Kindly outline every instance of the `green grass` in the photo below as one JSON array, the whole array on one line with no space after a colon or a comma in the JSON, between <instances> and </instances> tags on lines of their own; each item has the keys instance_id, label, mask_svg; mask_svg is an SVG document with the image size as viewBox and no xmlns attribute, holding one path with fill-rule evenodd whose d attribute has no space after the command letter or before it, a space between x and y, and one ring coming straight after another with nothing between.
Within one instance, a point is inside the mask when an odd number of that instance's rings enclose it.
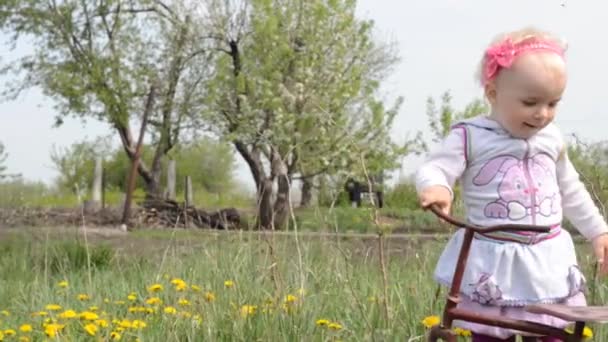
<instances>
[{"instance_id":1,"label":"green grass","mask_svg":"<svg viewBox=\"0 0 608 342\"><path fill-rule=\"evenodd\" d=\"M91 245L84 245L82 240L64 233L33 237L25 232L4 238L0 244L0 310L6 310L9 315L1 318L0 329L16 329L18 334L40 339L44 337L42 325L45 317L33 317L32 313L43 310L56 319L61 312L70 309L80 313L94 306L98 306L97 314L108 322L108 327L100 327L95 335L105 338L124 320L145 322L146 328L129 328L121 332L122 341L133 341L137 337L142 341L310 341L342 340L347 341L402 341L424 336L425 330L420 321L426 316L440 313L442 302L434 302L436 286L430 276L444 241L387 241L388 298L384 298L382 275L379 267L377 241L372 239L301 238L299 245L301 260L293 237L275 236L272 243L259 235L243 234L187 234L175 238L141 233L102 240L90 236ZM72 341L97 340L83 332L86 321L76 318L58 319L58 323L66 325L62 335ZM343 328L335 331L314 324L319 318L338 323ZM186 291L177 291L171 281L175 278L183 279L189 286ZM588 249L581 249L581 260L589 276ZM598 301L603 303L608 294L605 285L598 286ZM129 312L129 307L156 308L156 313ZM608 340L608 330L595 329L596 340ZM146 304L145 299L158 296L164 303L160 306ZM33 326L34 332L25 334L18 331L19 326L27 323ZM163 285L163 291L151 294L147 287L157 283ZM256 306L255 313L244 315L242 311L245 305ZM48 303L62 306L60 311L45 310ZM287 295L294 295L297 299L283 307ZM208 292L213 293L216 299L209 303L204 296ZM178 313L172 314L164 311L167 306L174 307ZM78 299L79 294L86 294L91 298L85 302ZM70 284L66 289L57 285L64 279ZM224 286L226 279L234 282L232 289ZM179 305L179 299L187 299L189 306ZM133 292L137 298L131 302L128 297ZM193 289L192 285L199 286L200 292ZM389 313L390 318L385 318L385 308ZM200 314L201 323L194 319Z\"/></svg>"}]
</instances>

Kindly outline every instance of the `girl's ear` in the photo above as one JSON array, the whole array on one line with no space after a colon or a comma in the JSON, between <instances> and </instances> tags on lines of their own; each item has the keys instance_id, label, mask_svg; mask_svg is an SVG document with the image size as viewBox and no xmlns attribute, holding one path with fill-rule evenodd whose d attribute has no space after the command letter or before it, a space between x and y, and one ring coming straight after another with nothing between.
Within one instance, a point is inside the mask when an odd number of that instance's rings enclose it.
<instances>
[{"instance_id":1,"label":"girl's ear","mask_svg":"<svg viewBox=\"0 0 608 342\"><path fill-rule=\"evenodd\" d=\"M484 90L485 95L490 104L490 105L494 106L496 102L496 87L494 79L485 85Z\"/></svg>"}]
</instances>

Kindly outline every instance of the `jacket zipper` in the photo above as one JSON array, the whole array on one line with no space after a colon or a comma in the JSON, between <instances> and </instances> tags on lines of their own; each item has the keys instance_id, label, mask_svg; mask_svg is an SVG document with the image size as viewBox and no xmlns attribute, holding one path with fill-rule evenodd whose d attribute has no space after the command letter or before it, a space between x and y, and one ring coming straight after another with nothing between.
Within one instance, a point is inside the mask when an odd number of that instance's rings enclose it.
<instances>
[{"instance_id":1,"label":"jacket zipper","mask_svg":"<svg viewBox=\"0 0 608 342\"><path fill-rule=\"evenodd\" d=\"M531 200L531 205L532 225L536 225L536 194L535 185L532 178L529 167L530 155L529 157L530 151L530 145L527 139L526 142L526 150L525 155L523 160L526 179L528 183L528 188L530 192Z\"/></svg>"}]
</instances>

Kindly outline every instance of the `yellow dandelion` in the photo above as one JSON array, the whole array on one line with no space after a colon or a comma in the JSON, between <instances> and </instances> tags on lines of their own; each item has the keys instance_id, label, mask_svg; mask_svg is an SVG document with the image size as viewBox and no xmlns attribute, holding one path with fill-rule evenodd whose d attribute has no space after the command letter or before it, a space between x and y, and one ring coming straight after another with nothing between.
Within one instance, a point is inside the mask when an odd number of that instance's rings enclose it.
<instances>
[{"instance_id":1,"label":"yellow dandelion","mask_svg":"<svg viewBox=\"0 0 608 342\"><path fill-rule=\"evenodd\" d=\"M97 319L99 320L95 320L95 324L96 324L100 327L105 328L109 326L109 322L108 324L107 320L103 319Z\"/></svg>"},{"instance_id":2,"label":"yellow dandelion","mask_svg":"<svg viewBox=\"0 0 608 342\"><path fill-rule=\"evenodd\" d=\"M164 312L168 314L176 314L177 312L177 311L174 307L170 306L168 306L164 308Z\"/></svg>"},{"instance_id":3,"label":"yellow dandelion","mask_svg":"<svg viewBox=\"0 0 608 342\"><path fill-rule=\"evenodd\" d=\"M160 298L156 297L153 297L148 299L147 298L146 303L149 305L158 305L162 304L162 300Z\"/></svg>"},{"instance_id":4,"label":"yellow dandelion","mask_svg":"<svg viewBox=\"0 0 608 342\"><path fill-rule=\"evenodd\" d=\"M583 331L583 336L585 339L589 339L593 338L593 332L591 328L587 327L585 327ZM565 329L567 333L573 334L574 332L572 326L570 326Z\"/></svg>"},{"instance_id":5,"label":"yellow dandelion","mask_svg":"<svg viewBox=\"0 0 608 342\"><path fill-rule=\"evenodd\" d=\"M299 299L295 296L290 294L288 295L287 295L285 299L285 303L289 303L288 304L296 302Z\"/></svg>"},{"instance_id":6,"label":"yellow dandelion","mask_svg":"<svg viewBox=\"0 0 608 342\"><path fill-rule=\"evenodd\" d=\"M89 309L89 311L93 311L94 312L99 310L98 306L90 306Z\"/></svg>"},{"instance_id":7,"label":"yellow dandelion","mask_svg":"<svg viewBox=\"0 0 608 342\"><path fill-rule=\"evenodd\" d=\"M78 300L82 301L86 301L90 300L90 296L86 294L79 294L78 296Z\"/></svg>"},{"instance_id":8,"label":"yellow dandelion","mask_svg":"<svg viewBox=\"0 0 608 342\"><path fill-rule=\"evenodd\" d=\"M144 321L138 320L134 320L132 323L132 327L135 329L142 329L146 327L147 325Z\"/></svg>"},{"instance_id":9,"label":"yellow dandelion","mask_svg":"<svg viewBox=\"0 0 608 342\"><path fill-rule=\"evenodd\" d=\"M61 288L67 288L69 285L68 281L64 280L62 281L60 281L57 285Z\"/></svg>"},{"instance_id":10,"label":"yellow dandelion","mask_svg":"<svg viewBox=\"0 0 608 342\"><path fill-rule=\"evenodd\" d=\"M464 337L471 337L472 335L471 331L460 328L456 327L458 328L454 328L453 330L456 335Z\"/></svg>"},{"instance_id":11,"label":"yellow dandelion","mask_svg":"<svg viewBox=\"0 0 608 342\"><path fill-rule=\"evenodd\" d=\"M80 313L80 318L87 321L94 321L98 319L99 319L99 315L97 313L88 311L87 311Z\"/></svg>"},{"instance_id":12,"label":"yellow dandelion","mask_svg":"<svg viewBox=\"0 0 608 342\"><path fill-rule=\"evenodd\" d=\"M191 289L196 292L201 292L201 287L200 287L196 285L191 285Z\"/></svg>"},{"instance_id":13,"label":"yellow dandelion","mask_svg":"<svg viewBox=\"0 0 608 342\"><path fill-rule=\"evenodd\" d=\"M84 326L84 329L89 335L94 336L96 335L98 328L95 324L89 323Z\"/></svg>"},{"instance_id":14,"label":"yellow dandelion","mask_svg":"<svg viewBox=\"0 0 608 342\"><path fill-rule=\"evenodd\" d=\"M136 301L137 299L137 298L136 294L132 293L128 295L127 298L130 301Z\"/></svg>"},{"instance_id":15,"label":"yellow dandelion","mask_svg":"<svg viewBox=\"0 0 608 342\"><path fill-rule=\"evenodd\" d=\"M227 288L232 288L234 286L234 282L231 280L228 280L224 281L224 286Z\"/></svg>"},{"instance_id":16,"label":"yellow dandelion","mask_svg":"<svg viewBox=\"0 0 608 342\"><path fill-rule=\"evenodd\" d=\"M430 328L440 324L440 318L437 316L426 316L422 321L422 323L426 328Z\"/></svg>"},{"instance_id":17,"label":"yellow dandelion","mask_svg":"<svg viewBox=\"0 0 608 342\"><path fill-rule=\"evenodd\" d=\"M16 335L16 331L12 329L5 329L7 330L3 330L5 331L3 332L5 336L9 337L14 336Z\"/></svg>"},{"instance_id":18,"label":"yellow dandelion","mask_svg":"<svg viewBox=\"0 0 608 342\"><path fill-rule=\"evenodd\" d=\"M59 318L65 319L69 319L77 317L77 313L73 310L66 310L58 315Z\"/></svg>"},{"instance_id":19,"label":"yellow dandelion","mask_svg":"<svg viewBox=\"0 0 608 342\"><path fill-rule=\"evenodd\" d=\"M178 302L179 305L184 306L189 306L190 304L190 303L187 299L183 298L180 298Z\"/></svg>"},{"instance_id":20,"label":"yellow dandelion","mask_svg":"<svg viewBox=\"0 0 608 342\"><path fill-rule=\"evenodd\" d=\"M344 327L338 323L332 322L327 325L328 328L332 330L340 330Z\"/></svg>"},{"instance_id":21,"label":"yellow dandelion","mask_svg":"<svg viewBox=\"0 0 608 342\"><path fill-rule=\"evenodd\" d=\"M173 280L172 278L171 284L173 284L175 286L176 290L181 291L187 289L187 283L183 280L178 278L174 278Z\"/></svg>"},{"instance_id":22,"label":"yellow dandelion","mask_svg":"<svg viewBox=\"0 0 608 342\"><path fill-rule=\"evenodd\" d=\"M240 312L242 317L246 317L255 314L257 307L258 306L247 305L243 305L241 308Z\"/></svg>"},{"instance_id":23,"label":"yellow dandelion","mask_svg":"<svg viewBox=\"0 0 608 342\"><path fill-rule=\"evenodd\" d=\"M212 292L206 292L204 296L205 300L208 302L213 302L216 298L214 293Z\"/></svg>"},{"instance_id":24,"label":"yellow dandelion","mask_svg":"<svg viewBox=\"0 0 608 342\"><path fill-rule=\"evenodd\" d=\"M163 290L163 286L160 284L154 284L150 286L149 285L148 290L150 292L159 292Z\"/></svg>"},{"instance_id":25,"label":"yellow dandelion","mask_svg":"<svg viewBox=\"0 0 608 342\"><path fill-rule=\"evenodd\" d=\"M10 312L6 310L2 310L1 312L0 310L0 314L1 314L7 317L10 316Z\"/></svg>"},{"instance_id":26,"label":"yellow dandelion","mask_svg":"<svg viewBox=\"0 0 608 342\"><path fill-rule=\"evenodd\" d=\"M330 324L330 321L326 319L318 319L315 323L317 324L315 325L322 326L326 326Z\"/></svg>"},{"instance_id":27,"label":"yellow dandelion","mask_svg":"<svg viewBox=\"0 0 608 342\"><path fill-rule=\"evenodd\" d=\"M51 311L58 311L62 309L63 308L59 305L55 304L48 304L45 308L46 310Z\"/></svg>"},{"instance_id":28,"label":"yellow dandelion","mask_svg":"<svg viewBox=\"0 0 608 342\"><path fill-rule=\"evenodd\" d=\"M32 325L28 324L22 324L19 329L21 332L26 333L31 332L33 329Z\"/></svg>"},{"instance_id":29,"label":"yellow dandelion","mask_svg":"<svg viewBox=\"0 0 608 342\"><path fill-rule=\"evenodd\" d=\"M119 329L120 328L125 329L132 328L133 326L132 322L130 320L124 319L118 322Z\"/></svg>"},{"instance_id":30,"label":"yellow dandelion","mask_svg":"<svg viewBox=\"0 0 608 342\"><path fill-rule=\"evenodd\" d=\"M46 336L52 338L56 338L61 331L62 331L65 326L65 325L62 324L53 323L49 324L44 325L44 332Z\"/></svg>"},{"instance_id":31,"label":"yellow dandelion","mask_svg":"<svg viewBox=\"0 0 608 342\"><path fill-rule=\"evenodd\" d=\"M148 314L152 314L156 312L157 311L156 308L146 308L146 311L144 311Z\"/></svg>"},{"instance_id":32,"label":"yellow dandelion","mask_svg":"<svg viewBox=\"0 0 608 342\"><path fill-rule=\"evenodd\" d=\"M115 331L112 331L110 335L110 339L114 341L117 341L121 339L121 334L119 332Z\"/></svg>"},{"instance_id":33,"label":"yellow dandelion","mask_svg":"<svg viewBox=\"0 0 608 342\"><path fill-rule=\"evenodd\" d=\"M34 317L38 316L41 317L47 316L49 314L45 311L37 311L39 312L35 312L31 315Z\"/></svg>"},{"instance_id":34,"label":"yellow dandelion","mask_svg":"<svg viewBox=\"0 0 608 342\"><path fill-rule=\"evenodd\" d=\"M103 299L105 300L103 300L105 304L109 304L110 303L110 299L106 298Z\"/></svg>"}]
</instances>

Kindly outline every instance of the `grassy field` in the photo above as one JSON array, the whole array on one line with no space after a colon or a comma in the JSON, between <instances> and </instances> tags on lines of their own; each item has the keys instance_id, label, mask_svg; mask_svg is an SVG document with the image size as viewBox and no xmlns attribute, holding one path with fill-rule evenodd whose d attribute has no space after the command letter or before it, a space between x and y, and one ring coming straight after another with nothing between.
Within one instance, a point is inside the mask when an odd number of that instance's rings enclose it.
<instances>
[{"instance_id":1,"label":"grassy field","mask_svg":"<svg viewBox=\"0 0 608 342\"><path fill-rule=\"evenodd\" d=\"M431 273L445 239L385 239L383 248L386 267L386 284L380 264L378 239L319 237L270 236L243 232L165 231L144 231L127 234L88 232L86 242L81 231L37 228L3 231L0 244L0 324L5 340L44 340L50 337L72 341L102 340L143 341L410 341L424 340L425 328L422 322L425 317L440 314L442 301L435 302L436 285L432 282ZM608 331L594 326L595 340L608 340ZM596 301L603 303L608 293L603 282L598 288ZM580 248L580 257L590 278L587 249Z\"/></svg>"}]
</instances>

